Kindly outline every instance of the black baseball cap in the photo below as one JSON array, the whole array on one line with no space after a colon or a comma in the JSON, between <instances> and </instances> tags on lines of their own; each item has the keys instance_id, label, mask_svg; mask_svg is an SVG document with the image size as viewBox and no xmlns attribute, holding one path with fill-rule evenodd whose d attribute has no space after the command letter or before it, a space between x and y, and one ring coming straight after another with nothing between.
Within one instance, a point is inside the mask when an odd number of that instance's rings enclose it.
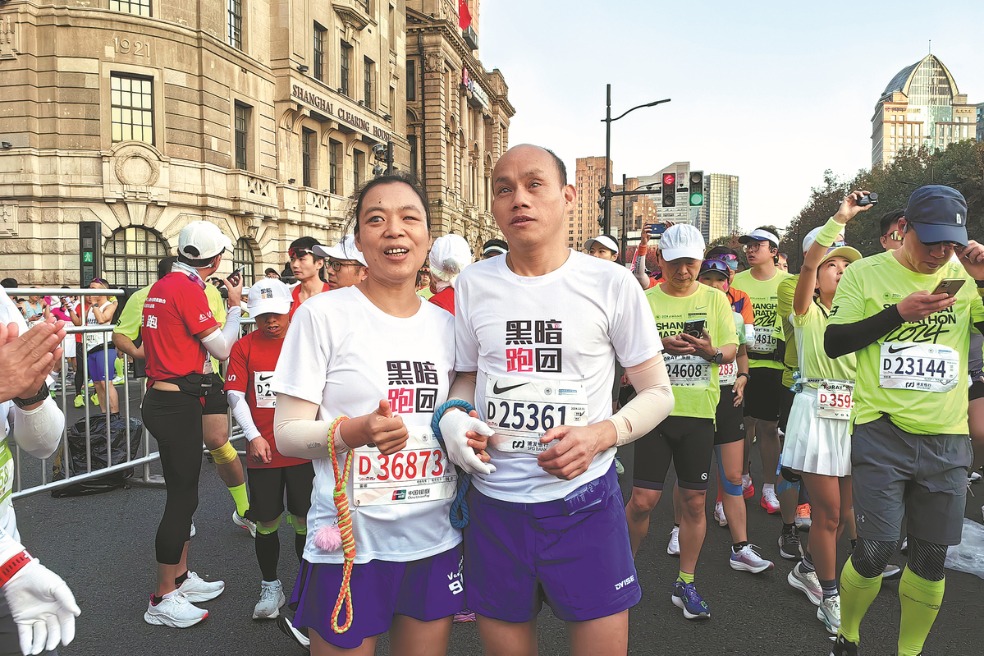
<instances>
[{"instance_id":1,"label":"black baseball cap","mask_svg":"<svg viewBox=\"0 0 984 656\"><path fill-rule=\"evenodd\" d=\"M967 204L963 195L954 188L943 185L926 185L918 188L910 195L904 216L915 232L922 243L952 242L963 246L967 246Z\"/></svg>"}]
</instances>

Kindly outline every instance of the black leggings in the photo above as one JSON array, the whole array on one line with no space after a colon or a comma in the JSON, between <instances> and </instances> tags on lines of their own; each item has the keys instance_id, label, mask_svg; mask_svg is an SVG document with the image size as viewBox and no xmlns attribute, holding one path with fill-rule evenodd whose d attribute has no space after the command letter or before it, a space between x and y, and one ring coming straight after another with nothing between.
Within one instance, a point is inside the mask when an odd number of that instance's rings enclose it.
<instances>
[{"instance_id":1,"label":"black leggings","mask_svg":"<svg viewBox=\"0 0 984 656\"><path fill-rule=\"evenodd\" d=\"M189 540L192 517L198 505L198 490L202 459L203 432L202 427L203 406L200 398L176 391L162 391L151 388L147 393L142 408L142 415L147 428L157 439L166 487L166 506L157 532L155 544L157 563L174 566L179 563L184 545Z\"/></svg>"}]
</instances>

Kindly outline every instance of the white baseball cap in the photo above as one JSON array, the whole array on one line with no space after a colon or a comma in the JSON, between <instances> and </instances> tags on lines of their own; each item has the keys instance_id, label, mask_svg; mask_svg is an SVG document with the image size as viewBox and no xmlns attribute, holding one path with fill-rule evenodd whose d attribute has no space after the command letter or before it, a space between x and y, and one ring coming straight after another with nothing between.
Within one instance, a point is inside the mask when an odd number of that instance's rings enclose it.
<instances>
[{"instance_id":1,"label":"white baseball cap","mask_svg":"<svg viewBox=\"0 0 984 656\"><path fill-rule=\"evenodd\" d=\"M223 234L220 228L214 224L206 221L194 221L185 226L179 234L178 249L178 254L190 259L199 260L209 259L233 247L231 240Z\"/></svg>"},{"instance_id":2,"label":"white baseball cap","mask_svg":"<svg viewBox=\"0 0 984 656\"><path fill-rule=\"evenodd\" d=\"M473 254L471 248L463 237L453 234L449 234L434 239L429 255L429 269L432 277L445 282L451 282L469 265L473 263Z\"/></svg>"},{"instance_id":3,"label":"white baseball cap","mask_svg":"<svg viewBox=\"0 0 984 656\"><path fill-rule=\"evenodd\" d=\"M355 244L355 239L353 235L346 235L334 247L328 247L321 245L316 245L312 247L313 252L320 257L329 258L336 260L345 260L356 261L363 266L368 266L362 253Z\"/></svg>"},{"instance_id":4,"label":"white baseball cap","mask_svg":"<svg viewBox=\"0 0 984 656\"><path fill-rule=\"evenodd\" d=\"M738 241L742 244L746 244L750 241L770 241L774 247L778 247L779 243L779 239L776 235L769 231L757 228L746 235L739 237Z\"/></svg>"},{"instance_id":5,"label":"white baseball cap","mask_svg":"<svg viewBox=\"0 0 984 656\"><path fill-rule=\"evenodd\" d=\"M802 253L807 253L815 242L817 234L822 230L822 225L810 231L804 238L802 242ZM835 240L834 246L843 246L843 229L839 235L839 239Z\"/></svg>"},{"instance_id":6,"label":"white baseball cap","mask_svg":"<svg viewBox=\"0 0 984 656\"><path fill-rule=\"evenodd\" d=\"M285 314L289 313L292 302L291 292L287 285L278 279L268 278L263 278L248 290L248 296L247 309L251 317L256 317L266 313L279 314Z\"/></svg>"},{"instance_id":7,"label":"white baseball cap","mask_svg":"<svg viewBox=\"0 0 984 656\"><path fill-rule=\"evenodd\" d=\"M700 232L695 226L688 224L676 224L666 229L659 243L659 250L664 260L670 261L684 258L688 258L703 261L705 242Z\"/></svg>"},{"instance_id":8,"label":"white baseball cap","mask_svg":"<svg viewBox=\"0 0 984 656\"><path fill-rule=\"evenodd\" d=\"M584 242L583 249L588 252L595 243L617 254L619 251L618 243L610 237L606 235L600 235L600 236L588 239Z\"/></svg>"}]
</instances>

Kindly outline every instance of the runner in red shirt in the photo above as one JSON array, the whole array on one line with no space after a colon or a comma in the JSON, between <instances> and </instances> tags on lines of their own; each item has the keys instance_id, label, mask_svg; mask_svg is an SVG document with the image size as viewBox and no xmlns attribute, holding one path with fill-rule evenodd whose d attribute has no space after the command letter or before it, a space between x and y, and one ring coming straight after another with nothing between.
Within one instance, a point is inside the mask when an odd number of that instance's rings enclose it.
<instances>
[{"instance_id":1,"label":"runner in red shirt","mask_svg":"<svg viewBox=\"0 0 984 656\"><path fill-rule=\"evenodd\" d=\"M237 342L232 349L225 386L233 414L250 443L247 450L248 481L251 503L249 518L257 523L255 550L262 577L260 598L254 609L253 619L275 619L285 603L283 587L277 573L280 547L278 529L284 509L285 492L289 521L295 531L295 551L300 562L306 538L306 517L310 508L314 474L312 461L283 456L278 451L274 436L274 415L277 395L271 391L271 383L289 323L291 293L281 280L264 278L249 289L248 312L256 321L256 330Z\"/></svg>"},{"instance_id":2,"label":"runner in red shirt","mask_svg":"<svg viewBox=\"0 0 984 656\"><path fill-rule=\"evenodd\" d=\"M222 391L212 389L212 369L209 354L220 360L226 360L239 334L241 283L224 280L228 293L229 310L224 328L220 328L210 309L204 291L206 278L213 275L220 265L223 253L232 247L230 240L213 224L199 220L186 225L179 234L178 260L171 272L152 286L144 306L141 331L149 386L142 408L145 425L157 440L167 491L166 505L155 540L158 569L157 587L143 619L150 624L186 628L206 619L208 612L192 604L213 599L225 589L222 581L207 582L188 569L187 558L192 516L198 504L198 484L202 461L203 413L206 395ZM235 449L227 443L225 451L236 457Z\"/></svg>"},{"instance_id":3,"label":"runner in red shirt","mask_svg":"<svg viewBox=\"0 0 984 656\"><path fill-rule=\"evenodd\" d=\"M330 286L325 281L325 256L314 251L314 247L320 247L320 243L314 237L301 237L292 242L288 250L290 268L298 283L291 289L293 303L289 313L291 317L298 307L309 298L317 294L331 290Z\"/></svg>"}]
</instances>

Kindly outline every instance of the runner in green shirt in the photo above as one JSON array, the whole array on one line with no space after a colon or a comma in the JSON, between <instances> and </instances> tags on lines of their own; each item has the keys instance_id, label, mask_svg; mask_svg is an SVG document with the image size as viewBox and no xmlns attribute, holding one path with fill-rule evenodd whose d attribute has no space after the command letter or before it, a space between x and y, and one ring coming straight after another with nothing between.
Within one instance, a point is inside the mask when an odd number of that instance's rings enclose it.
<instances>
[{"instance_id":1,"label":"runner in green shirt","mask_svg":"<svg viewBox=\"0 0 984 656\"><path fill-rule=\"evenodd\" d=\"M919 654L938 613L944 591L944 563L948 545L959 545L972 455L968 432L968 356L969 330L984 332L984 306L977 290L984 286L984 247L967 239L967 202L957 190L941 185L927 185L914 190L899 226L903 233L902 248L860 260L847 269L837 290L825 336L825 351L832 359L856 352L858 363L852 415L852 484L859 543L841 574L841 624L832 656L857 655L860 623L880 588L882 569L896 549L904 512L909 548L907 566L900 581L901 622L898 646L899 655ZM844 202L852 208L864 192L853 192Z\"/></svg>"},{"instance_id":2,"label":"runner in green shirt","mask_svg":"<svg viewBox=\"0 0 984 656\"><path fill-rule=\"evenodd\" d=\"M754 338L746 346L749 357L750 377L745 394L746 444L750 445L752 436L757 436L761 454L764 477L760 505L771 514L778 513L780 508L775 489L777 467L780 449L778 425L783 399L788 388L783 388L782 379L784 342L775 335L778 285L790 275L777 268L778 240L773 227L760 227L739 238L745 249L746 257L751 268L735 275L732 286L747 293L751 300L754 312Z\"/></svg>"}]
</instances>

